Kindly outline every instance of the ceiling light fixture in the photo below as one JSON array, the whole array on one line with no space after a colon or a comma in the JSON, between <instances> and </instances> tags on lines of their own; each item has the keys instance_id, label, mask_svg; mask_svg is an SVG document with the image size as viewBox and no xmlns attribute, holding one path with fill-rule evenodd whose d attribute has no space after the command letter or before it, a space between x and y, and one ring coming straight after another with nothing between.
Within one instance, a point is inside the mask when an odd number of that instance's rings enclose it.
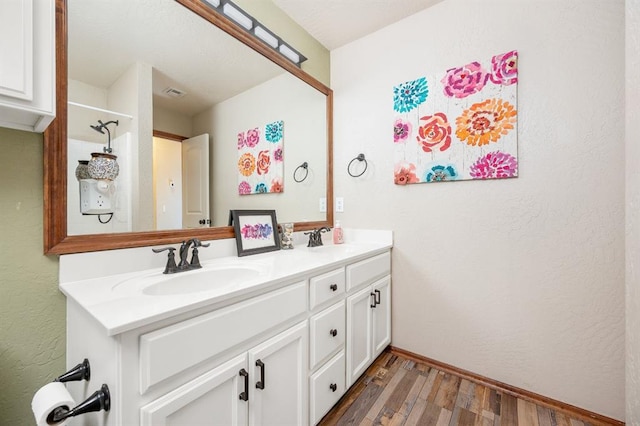
<instances>
[{"instance_id":1,"label":"ceiling light fixture","mask_svg":"<svg viewBox=\"0 0 640 426\"><path fill-rule=\"evenodd\" d=\"M261 41L299 67L307 58L288 44L278 36L230 0L200 0L205 4L224 16L257 39Z\"/></svg>"},{"instance_id":2,"label":"ceiling light fixture","mask_svg":"<svg viewBox=\"0 0 640 426\"><path fill-rule=\"evenodd\" d=\"M271 47L275 49L278 48L279 43L278 38L269 31L261 26L257 24L253 29L254 34L260 39L266 43Z\"/></svg>"},{"instance_id":3,"label":"ceiling light fixture","mask_svg":"<svg viewBox=\"0 0 640 426\"><path fill-rule=\"evenodd\" d=\"M230 18L240 25L245 29L249 31L253 28L253 22L250 16L245 15L244 11L232 3L228 2L223 5L223 13Z\"/></svg>"}]
</instances>

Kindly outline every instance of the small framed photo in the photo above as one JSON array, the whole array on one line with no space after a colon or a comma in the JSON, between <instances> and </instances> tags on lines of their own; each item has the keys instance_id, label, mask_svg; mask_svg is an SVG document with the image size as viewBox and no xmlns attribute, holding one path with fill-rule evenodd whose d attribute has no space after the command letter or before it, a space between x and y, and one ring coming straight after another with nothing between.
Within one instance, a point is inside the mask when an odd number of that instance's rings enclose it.
<instances>
[{"instance_id":1,"label":"small framed photo","mask_svg":"<svg viewBox=\"0 0 640 426\"><path fill-rule=\"evenodd\" d=\"M233 224L237 246L238 256L244 256L273 251L280 250L280 240L278 234L276 215L275 210L231 210L230 214Z\"/></svg>"}]
</instances>

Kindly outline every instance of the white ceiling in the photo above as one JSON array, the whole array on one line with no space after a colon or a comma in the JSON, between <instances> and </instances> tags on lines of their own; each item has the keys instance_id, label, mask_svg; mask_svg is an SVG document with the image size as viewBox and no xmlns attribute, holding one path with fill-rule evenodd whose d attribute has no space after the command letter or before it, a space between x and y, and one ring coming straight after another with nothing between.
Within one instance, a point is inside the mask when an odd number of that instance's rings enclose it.
<instances>
[{"instance_id":1,"label":"white ceiling","mask_svg":"<svg viewBox=\"0 0 640 426\"><path fill-rule=\"evenodd\" d=\"M335 49L371 33L442 1L443 0L273 0L274 3L329 50Z\"/></svg>"},{"instance_id":2,"label":"white ceiling","mask_svg":"<svg viewBox=\"0 0 640 426\"><path fill-rule=\"evenodd\" d=\"M154 72L153 83L154 103L167 109L178 111L190 116L212 105L246 90L283 73L282 69L195 15L173 0L68 0L69 62L69 77L96 87L107 88L137 60L152 65ZM442 0L272 0L330 51L434 4ZM169 86L186 92L187 96L179 99L169 98L161 92Z\"/></svg>"}]
</instances>

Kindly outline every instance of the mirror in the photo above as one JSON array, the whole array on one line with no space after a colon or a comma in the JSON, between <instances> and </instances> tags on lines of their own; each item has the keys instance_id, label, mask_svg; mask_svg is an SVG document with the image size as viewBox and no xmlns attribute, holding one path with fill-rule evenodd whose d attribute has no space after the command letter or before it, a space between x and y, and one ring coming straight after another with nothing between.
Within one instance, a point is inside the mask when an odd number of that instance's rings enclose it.
<instances>
[{"instance_id":1,"label":"mirror","mask_svg":"<svg viewBox=\"0 0 640 426\"><path fill-rule=\"evenodd\" d=\"M58 116L45 133L45 253L70 253L178 242L187 238L216 239L233 237L233 229L227 225L229 209L276 209L279 222L296 222L296 231L332 224L332 180L331 143L332 91L198 0L91 2L84 0L56 0ZM210 207L211 228L180 229L180 222L163 223L162 215L175 207L160 195L163 190L171 196L178 185L152 159L158 155L153 145L176 148L187 145L176 141L200 135L208 134L209 191L205 191ZM238 132L282 120L284 130L283 193L238 195ZM100 225L96 216L79 214L79 185L74 173L78 159L106 146L107 136L92 129L97 122L119 121L108 126L114 150L118 151L121 174L117 179L118 208L110 225ZM309 177L300 183L294 181L294 172L303 162L308 162ZM166 48L164 55L154 56L152 51L162 51L144 43L150 38ZM187 96L175 99L165 95L167 87L186 92ZM319 213L318 200L326 196L328 213ZM224 62L214 59L220 50L227 51ZM118 91L135 101L122 103ZM194 168L183 167L184 174L192 177ZM82 44L74 40L75 32L82 34ZM232 61L232 57L240 68L231 69ZM100 35L110 34L108 40L100 40ZM186 45L193 46L197 50L191 54ZM118 29L109 17L123 25ZM164 142L154 142L154 136L162 138ZM68 57L65 41L68 29ZM181 32L189 39L178 39Z\"/></svg>"}]
</instances>

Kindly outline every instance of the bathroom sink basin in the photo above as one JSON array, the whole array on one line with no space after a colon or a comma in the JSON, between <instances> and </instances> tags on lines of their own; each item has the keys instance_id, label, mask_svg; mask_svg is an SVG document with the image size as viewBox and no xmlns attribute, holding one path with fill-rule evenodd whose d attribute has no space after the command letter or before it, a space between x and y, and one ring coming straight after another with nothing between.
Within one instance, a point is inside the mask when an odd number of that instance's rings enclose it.
<instances>
[{"instance_id":1,"label":"bathroom sink basin","mask_svg":"<svg viewBox=\"0 0 640 426\"><path fill-rule=\"evenodd\" d=\"M231 287L255 278L259 276L260 272L259 270L246 267L236 266L231 267L209 268L195 271L183 272L164 276L155 282L145 286L142 291L143 294L156 296L163 295L173 295L184 294L214 290L227 289Z\"/></svg>"}]
</instances>

